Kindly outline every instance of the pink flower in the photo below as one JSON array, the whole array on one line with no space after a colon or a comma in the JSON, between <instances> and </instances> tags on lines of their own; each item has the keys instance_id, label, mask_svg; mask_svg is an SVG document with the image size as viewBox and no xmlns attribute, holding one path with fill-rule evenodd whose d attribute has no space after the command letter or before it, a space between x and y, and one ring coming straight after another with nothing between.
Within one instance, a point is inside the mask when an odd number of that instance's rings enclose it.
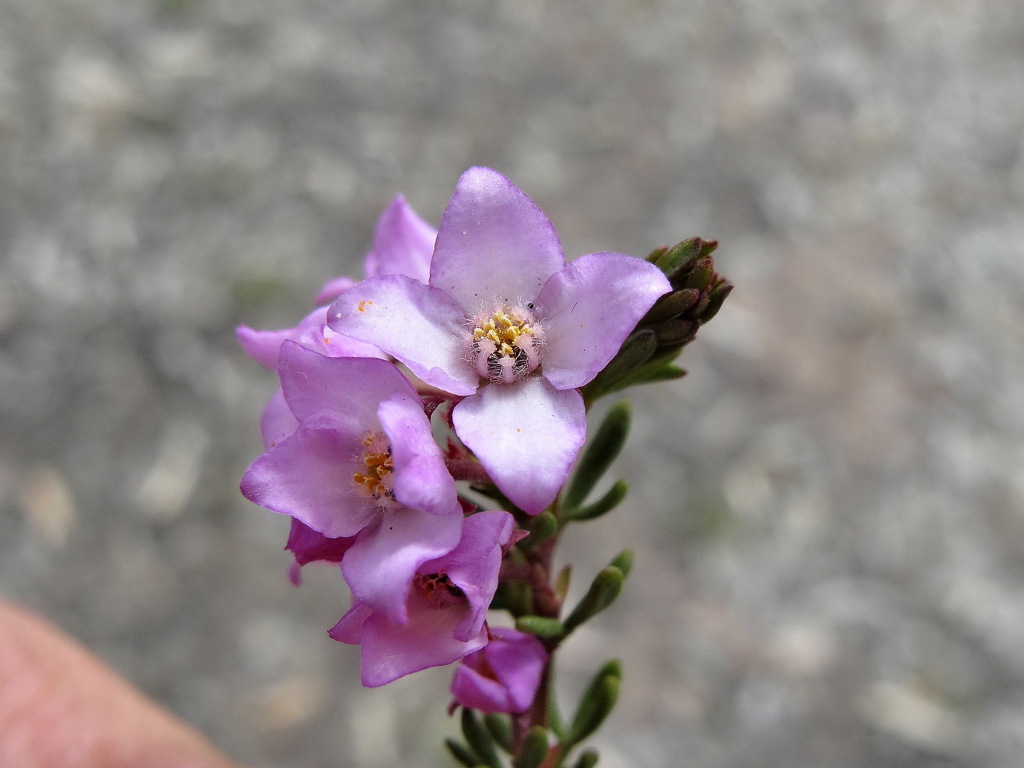
<instances>
[{"instance_id":1,"label":"pink flower","mask_svg":"<svg viewBox=\"0 0 1024 768\"><path fill-rule=\"evenodd\" d=\"M399 621L405 621L405 594L412 575L421 564L449 552L459 541L463 515L454 484L434 439L420 399L410 383L389 363L378 359L328 358L289 340L282 344L279 366L283 399L298 426L251 464L242 481L242 493L255 503L292 517L319 534L332 539L357 537L342 556L342 571L355 597Z\"/></svg>"},{"instance_id":2,"label":"pink flower","mask_svg":"<svg viewBox=\"0 0 1024 768\"><path fill-rule=\"evenodd\" d=\"M511 629L491 629L491 641L482 649L464 657L454 676L451 691L459 705L488 713L513 713L526 711L534 701L548 655L544 647L537 637Z\"/></svg>"},{"instance_id":3,"label":"pink flower","mask_svg":"<svg viewBox=\"0 0 1024 768\"><path fill-rule=\"evenodd\" d=\"M404 275L387 275L368 280L341 294L329 310L328 324L333 330L373 345L406 364L424 382L463 398L452 410L457 435L475 453L501 491L527 513L539 513L556 497L585 438L585 407L578 389L593 379L614 356L639 319L670 286L662 272L648 262L618 253L590 253L567 265L554 227L530 198L502 175L487 168L471 168L463 174L443 215L427 282Z\"/></svg>"},{"instance_id":4,"label":"pink flower","mask_svg":"<svg viewBox=\"0 0 1024 768\"><path fill-rule=\"evenodd\" d=\"M361 645L361 680L368 688L383 685L403 676L429 667L445 665L483 647L487 642L486 613L496 590L503 547L509 543L514 527L513 517L505 511L484 511L470 516L464 521L460 542L451 552L421 564L406 582L403 594L406 604L404 620L399 620L356 598L351 608L330 631L331 637L341 642Z\"/></svg>"}]
</instances>

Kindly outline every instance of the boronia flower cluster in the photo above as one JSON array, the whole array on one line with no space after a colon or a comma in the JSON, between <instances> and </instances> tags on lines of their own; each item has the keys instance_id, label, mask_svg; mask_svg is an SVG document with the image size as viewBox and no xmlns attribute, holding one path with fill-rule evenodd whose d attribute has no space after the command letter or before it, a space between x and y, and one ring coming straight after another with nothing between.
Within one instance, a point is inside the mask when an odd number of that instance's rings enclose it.
<instances>
[{"instance_id":1,"label":"boronia flower cluster","mask_svg":"<svg viewBox=\"0 0 1024 768\"><path fill-rule=\"evenodd\" d=\"M453 756L465 765L503 766L495 748L507 751L516 767L562 766L572 748L595 729L614 703L620 672L616 661L602 667L571 722L563 725L552 700L552 655L572 630L614 600L629 569L630 555L624 552L596 577L581 601L563 617L570 570L552 573L553 548L566 525L606 513L626 496L623 482L589 505L586 498L625 440L629 409L613 407L585 450L588 406L598 397L626 386L683 375L671 362L700 326L712 317L732 287L712 269L713 242L692 239L643 259L617 253L591 253L566 264L555 229L533 201L508 179L488 168L470 168L459 180L435 232L400 196L381 215L362 281L341 277L328 282L316 297L319 307L290 329L270 332L239 327L237 337L248 355L277 372L280 383L260 419L265 451L247 470L240 486L247 499L291 518L292 581L299 584L301 566L316 561L338 563L353 602L329 633L337 641L361 646L361 683L372 688L425 668L460 662L452 684L453 708L461 706L465 743L448 740ZM505 610L515 626L492 624L496 609ZM577 765L594 765L596 753L584 751Z\"/></svg>"}]
</instances>

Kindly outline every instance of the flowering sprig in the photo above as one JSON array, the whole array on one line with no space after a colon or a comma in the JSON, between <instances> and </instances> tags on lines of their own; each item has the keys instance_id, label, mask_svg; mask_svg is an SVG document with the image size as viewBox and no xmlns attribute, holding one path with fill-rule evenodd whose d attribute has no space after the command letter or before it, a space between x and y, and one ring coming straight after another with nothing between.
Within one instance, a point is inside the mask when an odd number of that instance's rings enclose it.
<instances>
[{"instance_id":1,"label":"flowering sprig","mask_svg":"<svg viewBox=\"0 0 1024 768\"><path fill-rule=\"evenodd\" d=\"M587 441L587 412L597 398L630 386L682 376L673 361L721 305L733 286L715 273L711 254L717 243L696 238L654 252L645 260L618 253L592 253L566 263L555 229L533 201L504 176L488 168L471 168L461 176L436 232L398 197L381 217L361 282L342 276L327 283L315 299L321 305L294 328L280 331L237 330L240 343L253 358L277 372L282 386L268 401L261 423L266 452L253 462L242 481L242 492L254 502L293 519L287 546L294 556L291 578L297 585L301 566L316 561L337 563L352 595L352 606L330 631L331 638L361 647L361 682L371 688L425 668L459 662L451 688L465 741L446 740L451 755L467 767L505 768L507 754L513 768L561 768L610 713L618 694L622 667L613 659L599 669L570 719L563 720L553 692L554 655L573 631L609 606L620 594L633 562L625 550L596 575L576 605L566 605L571 569L554 570L556 548L568 525L605 515L625 499L629 487L621 479L596 499L592 492L626 441L631 416L627 402L614 405ZM587 768L598 761L594 750L583 750L572 765ZM490 625L503 610L513 626Z\"/></svg>"}]
</instances>

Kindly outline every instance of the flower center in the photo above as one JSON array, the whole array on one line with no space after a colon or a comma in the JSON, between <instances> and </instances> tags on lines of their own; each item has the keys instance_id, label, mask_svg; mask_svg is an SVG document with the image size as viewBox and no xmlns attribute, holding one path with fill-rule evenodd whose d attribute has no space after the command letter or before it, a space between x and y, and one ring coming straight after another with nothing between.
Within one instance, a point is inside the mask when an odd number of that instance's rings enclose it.
<instances>
[{"instance_id":1,"label":"flower center","mask_svg":"<svg viewBox=\"0 0 1024 768\"><path fill-rule=\"evenodd\" d=\"M370 430L362 436L364 472L356 472L353 476L353 482L377 501L382 506L387 506L394 501L393 488L393 462L390 445L385 435L375 430Z\"/></svg>"},{"instance_id":2,"label":"flower center","mask_svg":"<svg viewBox=\"0 0 1024 768\"><path fill-rule=\"evenodd\" d=\"M436 607L443 608L466 600L465 592L453 582L442 570L441 572L429 574L418 574L414 580L414 585L423 599L431 603Z\"/></svg>"},{"instance_id":3,"label":"flower center","mask_svg":"<svg viewBox=\"0 0 1024 768\"><path fill-rule=\"evenodd\" d=\"M478 376L496 383L512 383L523 379L539 367L542 342L542 329L535 319L532 305L511 307L502 303L489 312L482 312L473 317L470 344L470 357Z\"/></svg>"}]
</instances>

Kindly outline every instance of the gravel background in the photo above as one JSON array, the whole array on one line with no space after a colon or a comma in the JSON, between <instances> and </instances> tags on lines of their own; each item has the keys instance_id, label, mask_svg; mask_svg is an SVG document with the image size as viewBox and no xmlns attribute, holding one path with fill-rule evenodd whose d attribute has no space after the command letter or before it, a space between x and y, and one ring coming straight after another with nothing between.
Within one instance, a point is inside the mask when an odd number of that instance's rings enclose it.
<instances>
[{"instance_id":1,"label":"gravel background","mask_svg":"<svg viewBox=\"0 0 1024 768\"><path fill-rule=\"evenodd\" d=\"M234 325L292 326L326 278L357 273L378 213L398 190L435 223L462 169L475 163L498 167L534 197L558 227L568 255L612 249L638 254L693 234L721 240L718 265L739 287L684 358L691 376L635 394L636 429L618 471L634 484L628 505L572 538L581 581L625 545L640 557L624 601L574 639L560 682L569 697L604 657L622 656L627 675L622 705L599 739L606 768L1017 766L1024 746L1024 5L1017 0L621 0L394 1L382 0L1 0L0 34L0 593L42 611L239 760L258 767L427 768L449 764L439 747L449 670L428 672L372 692L357 686L356 653L324 635L348 602L331 568L310 568L300 591L286 583L285 520L248 504L237 494L238 477L259 450L257 417L274 381L234 345Z\"/></svg>"}]
</instances>

